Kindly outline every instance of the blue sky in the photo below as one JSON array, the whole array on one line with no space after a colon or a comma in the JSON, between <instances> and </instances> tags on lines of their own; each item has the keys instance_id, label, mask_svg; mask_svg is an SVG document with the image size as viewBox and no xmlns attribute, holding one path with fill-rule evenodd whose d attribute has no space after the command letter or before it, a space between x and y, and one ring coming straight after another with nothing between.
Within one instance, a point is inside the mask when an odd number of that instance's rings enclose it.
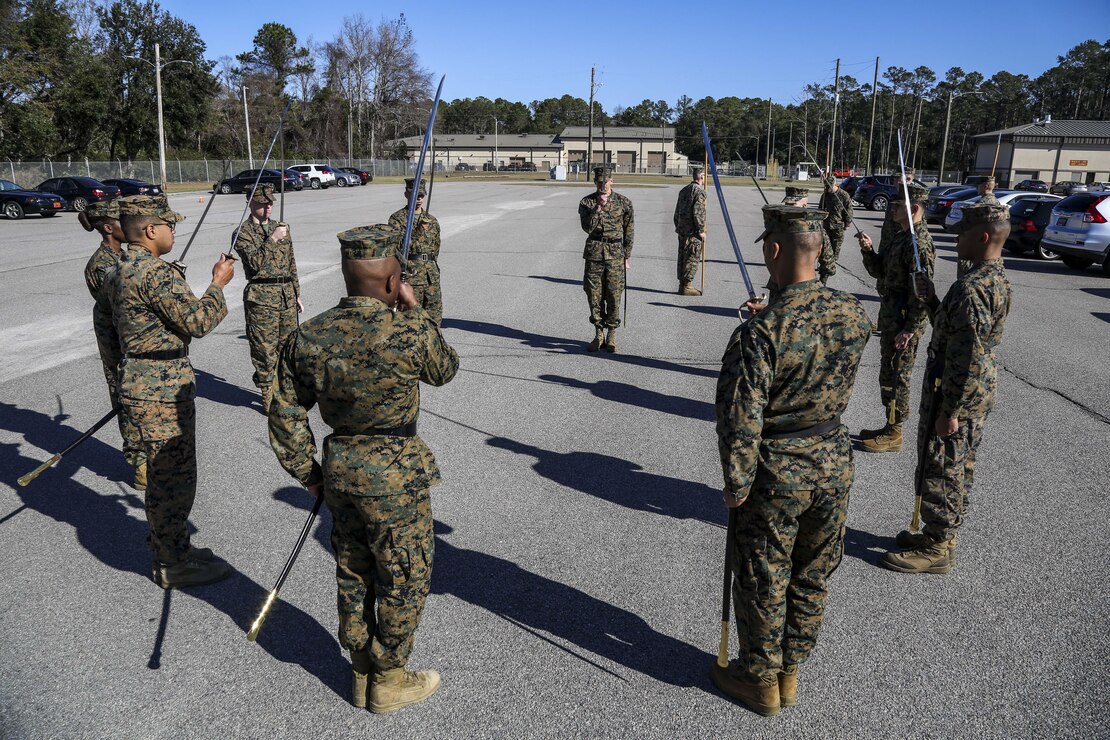
<instances>
[{"instance_id":1,"label":"blue sky","mask_svg":"<svg viewBox=\"0 0 1110 740\"><path fill-rule=\"evenodd\" d=\"M1019 0L1004 2L884 3L878 12L867 2L714 2L685 5L674 0L587 3L485 2L391 2L359 3L304 0L248 3L207 0L163 0L161 6L197 27L213 59L251 49L254 33L267 20L291 26L300 40L329 41L337 33L345 16L361 13L373 21L404 13L414 31L422 64L437 76L446 72L445 98L498 97L525 102L565 94L588 97L590 68L596 64L601 85L597 98L608 111L646 99L674 101L683 93L693 97L753 96L788 103L798 99L805 83L833 81L836 57L842 58L842 73L870 83L876 55L881 67L929 65L940 77L952 65L989 76L1000 69L1035 76L1056 63L1056 57L1083 40L1110 37L1110 0L1065 4ZM834 6L851 12L829 13Z\"/></svg>"}]
</instances>

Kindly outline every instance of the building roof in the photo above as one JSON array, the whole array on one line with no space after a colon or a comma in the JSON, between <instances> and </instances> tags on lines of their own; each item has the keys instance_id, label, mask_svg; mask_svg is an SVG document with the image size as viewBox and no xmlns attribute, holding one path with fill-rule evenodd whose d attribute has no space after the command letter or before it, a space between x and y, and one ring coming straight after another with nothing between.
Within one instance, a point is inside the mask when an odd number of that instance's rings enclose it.
<instances>
[{"instance_id":1,"label":"building roof","mask_svg":"<svg viewBox=\"0 0 1110 740\"><path fill-rule=\"evenodd\" d=\"M499 132L496 137L492 134L436 134L434 138L437 150L445 150L449 148L490 150L495 147L507 149L542 149L561 150L561 146L552 134L508 134ZM390 144L402 143L412 149L419 149L423 141L423 136L413 136L390 142Z\"/></svg>"},{"instance_id":2,"label":"building roof","mask_svg":"<svg viewBox=\"0 0 1110 740\"><path fill-rule=\"evenodd\" d=\"M980 134L973 137L976 141L987 140L997 140L1000 134L1003 141L1022 143L1058 143L1062 138L1066 143L1081 144L1110 144L1110 121L1090 120L1049 120L1042 122L1036 122Z\"/></svg>"},{"instance_id":3,"label":"building roof","mask_svg":"<svg viewBox=\"0 0 1110 740\"><path fill-rule=\"evenodd\" d=\"M596 124L593 128L593 138L599 141L602 137L602 128L607 139L627 139L636 140L645 139L658 141L661 137L665 139L673 139L675 135L675 129L671 127L653 127L635 126L629 127L613 126ZM589 128L585 126L568 126L559 135L559 139L586 139L589 135Z\"/></svg>"}]
</instances>

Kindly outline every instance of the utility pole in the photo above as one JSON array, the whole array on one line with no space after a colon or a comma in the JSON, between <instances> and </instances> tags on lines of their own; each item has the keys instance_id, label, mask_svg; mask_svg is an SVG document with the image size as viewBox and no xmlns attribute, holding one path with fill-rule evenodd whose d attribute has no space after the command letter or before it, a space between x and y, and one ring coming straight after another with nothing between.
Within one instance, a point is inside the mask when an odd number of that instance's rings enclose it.
<instances>
[{"instance_id":1,"label":"utility pole","mask_svg":"<svg viewBox=\"0 0 1110 740\"><path fill-rule=\"evenodd\" d=\"M835 153L836 131L838 115L839 97L840 63L839 57L836 61L836 67L834 87L834 105L833 116L830 140L829 167L830 172L834 169L835 157Z\"/></svg>"},{"instance_id":2,"label":"utility pole","mask_svg":"<svg viewBox=\"0 0 1110 740\"><path fill-rule=\"evenodd\" d=\"M788 159L788 165L787 170L789 174L791 168L792 162L793 140L792 127L793 129L793 120L791 120L789 127L789 136Z\"/></svg>"},{"instance_id":3,"label":"utility pole","mask_svg":"<svg viewBox=\"0 0 1110 740\"><path fill-rule=\"evenodd\" d=\"M592 154L593 111L593 106L595 87L595 77L596 67L591 67L591 77L589 99L588 145L586 155L586 169L588 174L591 170Z\"/></svg>"},{"instance_id":4,"label":"utility pole","mask_svg":"<svg viewBox=\"0 0 1110 740\"><path fill-rule=\"evenodd\" d=\"M772 102L770 98L768 100L768 119L766 139L765 170L765 176L769 176L768 170L770 163L771 141L771 124Z\"/></svg>"},{"instance_id":5,"label":"utility pole","mask_svg":"<svg viewBox=\"0 0 1110 740\"><path fill-rule=\"evenodd\" d=\"M946 153L948 142L952 103L953 99L953 91L950 89L948 100L944 133L942 144L942 151L940 161L940 167L937 184L939 185L943 184L943 178Z\"/></svg>"},{"instance_id":6,"label":"utility pole","mask_svg":"<svg viewBox=\"0 0 1110 740\"><path fill-rule=\"evenodd\" d=\"M877 95L877 82L879 67L879 57L876 58L874 77L872 92L872 104L871 121L869 131L867 165L865 171L866 174L875 174L871 166L872 160L872 154L873 132L876 113Z\"/></svg>"},{"instance_id":7,"label":"utility pole","mask_svg":"<svg viewBox=\"0 0 1110 740\"><path fill-rule=\"evenodd\" d=\"M161 71L160 48L159 43L155 43L155 70L156 86L157 112L159 135L159 150L161 187L165 190L166 184L165 144L161 84Z\"/></svg>"},{"instance_id":8,"label":"utility pole","mask_svg":"<svg viewBox=\"0 0 1110 740\"><path fill-rule=\"evenodd\" d=\"M915 136L913 160L913 167L917 168L917 163L920 138L920 132L922 123L923 107L923 94L919 98L919 101Z\"/></svg>"},{"instance_id":9,"label":"utility pole","mask_svg":"<svg viewBox=\"0 0 1110 740\"><path fill-rule=\"evenodd\" d=\"M254 169L253 158L253 153L251 144L249 118L249 113L247 103L247 98L246 94L248 89L246 86L241 86L245 121L246 131L246 139L248 154L249 168Z\"/></svg>"}]
</instances>

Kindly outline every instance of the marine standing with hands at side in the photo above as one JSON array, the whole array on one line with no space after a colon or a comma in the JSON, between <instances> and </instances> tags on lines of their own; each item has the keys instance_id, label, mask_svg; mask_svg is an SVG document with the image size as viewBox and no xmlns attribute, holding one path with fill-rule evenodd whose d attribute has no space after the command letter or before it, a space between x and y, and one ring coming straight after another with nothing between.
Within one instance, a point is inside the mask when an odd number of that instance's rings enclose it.
<instances>
[{"instance_id":1,"label":"marine standing with hands at side","mask_svg":"<svg viewBox=\"0 0 1110 740\"><path fill-rule=\"evenodd\" d=\"M595 167L594 172L595 192L581 199L578 210L582 229L588 234L583 255L585 262L584 286L590 310L590 322L595 326L595 336L586 349L592 353L601 348L609 352L617 351L616 331L620 324L620 305L634 240L634 216L632 202L626 197L613 191L611 173L607 167Z\"/></svg>"},{"instance_id":2,"label":"marine standing with hands at side","mask_svg":"<svg viewBox=\"0 0 1110 740\"><path fill-rule=\"evenodd\" d=\"M679 284L678 295L699 296L703 293L692 285L705 247L706 233L706 207L705 172L700 168L692 168L692 181L680 191L673 216L675 230L678 236L678 257L677 268Z\"/></svg>"},{"instance_id":3,"label":"marine standing with hands at side","mask_svg":"<svg viewBox=\"0 0 1110 740\"><path fill-rule=\"evenodd\" d=\"M120 260L112 298L113 317L123 352L118 390L123 410L139 430L147 462L146 514L149 525L148 543L154 556L153 578L164 589L203 585L228 577L232 569L207 548L192 548L187 521L196 495L197 471L195 444L195 377L187 352L192 337L204 337L228 314L223 289L233 277L233 260L222 254L212 271L212 281L201 298L196 298L179 269L159 258L173 249L176 226L184 217L170 209L163 198L134 196L120 200L121 226L130 247Z\"/></svg>"}]
</instances>

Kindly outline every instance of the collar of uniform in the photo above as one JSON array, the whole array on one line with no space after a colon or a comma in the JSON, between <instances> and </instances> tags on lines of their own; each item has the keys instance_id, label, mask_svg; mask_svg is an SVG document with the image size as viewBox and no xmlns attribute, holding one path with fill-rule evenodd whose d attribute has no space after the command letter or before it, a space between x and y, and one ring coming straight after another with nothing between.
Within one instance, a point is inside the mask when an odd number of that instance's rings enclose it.
<instances>
[{"instance_id":1,"label":"collar of uniform","mask_svg":"<svg viewBox=\"0 0 1110 740\"><path fill-rule=\"evenodd\" d=\"M976 262L972 262L969 270L965 274L987 267L995 267L1002 268L1004 264L1002 257L997 259L993 259Z\"/></svg>"},{"instance_id":2,"label":"collar of uniform","mask_svg":"<svg viewBox=\"0 0 1110 740\"><path fill-rule=\"evenodd\" d=\"M780 296L784 296L788 294L800 292L811 289L815 287L819 287L817 277L813 278L814 279L791 284L781 289L779 293Z\"/></svg>"},{"instance_id":3,"label":"collar of uniform","mask_svg":"<svg viewBox=\"0 0 1110 740\"><path fill-rule=\"evenodd\" d=\"M339 306L343 308L362 307L367 307L382 310L392 310L389 306L377 298L366 296L346 296L341 298Z\"/></svg>"},{"instance_id":4,"label":"collar of uniform","mask_svg":"<svg viewBox=\"0 0 1110 740\"><path fill-rule=\"evenodd\" d=\"M137 245L133 246L129 244L126 253L129 260L134 261L149 259L156 257L151 251L144 247Z\"/></svg>"}]
</instances>

